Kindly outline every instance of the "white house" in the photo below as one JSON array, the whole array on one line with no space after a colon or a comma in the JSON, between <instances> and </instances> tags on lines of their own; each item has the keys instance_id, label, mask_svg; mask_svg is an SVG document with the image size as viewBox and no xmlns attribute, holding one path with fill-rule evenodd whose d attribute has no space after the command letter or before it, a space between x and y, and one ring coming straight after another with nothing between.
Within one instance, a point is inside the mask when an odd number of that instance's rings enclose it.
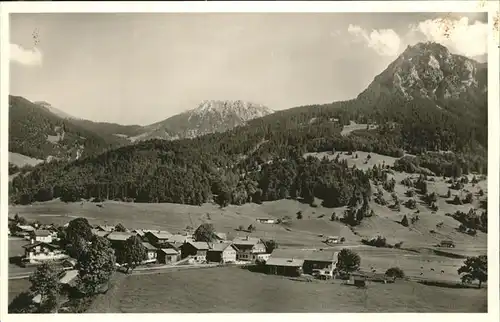
<instances>
[{"instance_id":1,"label":"white house","mask_svg":"<svg viewBox=\"0 0 500 322\"><path fill-rule=\"evenodd\" d=\"M258 259L263 257L264 254L266 254L266 248L263 242L260 238L256 238L245 236L247 237L238 237L233 240L233 244L237 249L237 261L254 261Z\"/></svg>"},{"instance_id":2,"label":"white house","mask_svg":"<svg viewBox=\"0 0 500 322\"><path fill-rule=\"evenodd\" d=\"M64 254L60 248L56 245L51 244L43 242L35 242L32 239L32 243L24 246L25 250L25 255L23 261L35 264L38 263L49 260L62 260L68 258L68 255Z\"/></svg>"},{"instance_id":3,"label":"white house","mask_svg":"<svg viewBox=\"0 0 500 322\"><path fill-rule=\"evenodd\" d=\"M35 241L33 242L41 242L50 244L53 240L52 233L48 230L36 230L32 232L30 237Z\"/></svg>"},{"instance_id":4,"label":"white house","mask_svg":"<svg viewBox=\"0 0 500 322\"><path fill-rule=\"evenodd\" d=\"M260 218L256 219L257 222L265 224L274 224L276 223L276 219L268 218Z\"/></svg>"}]
</instances>

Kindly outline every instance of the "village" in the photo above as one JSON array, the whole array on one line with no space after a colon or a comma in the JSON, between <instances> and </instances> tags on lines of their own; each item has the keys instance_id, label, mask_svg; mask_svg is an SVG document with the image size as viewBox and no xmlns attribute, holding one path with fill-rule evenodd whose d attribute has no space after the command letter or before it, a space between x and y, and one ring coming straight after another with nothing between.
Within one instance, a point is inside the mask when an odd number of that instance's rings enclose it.
<instances>
[{"instance_id":1,"label":"village","mask_svg":"<svg viewBox=\"0 0 500 322\"><path fill-rule=\"evenodd\" d=\"M348 275L341 275L336 268L339 250L332 247L316 250L305 250L277 249L276 241L266 241L256 237L244 236L237 237L230 240L225 233L214 232L212 241L208 242L196 241L193 231L185 231L173 233L164 230L138 229L129 230L121 225L95 225L92 229L93 235L105 238L109 241L113 249L118 250L131 236L136 236L140 239L146 255L143 261L134 267L134 271L149 270L158 270L186 266L196 267L200 268L218 266L238 265L243 267L248 266L263 273L293 277L304 277L310 279L327 280L340 278L353 285L364 286L368 280L386 283L395 281L395 276L388 276L387 274L357 270ZM17 264L22 267L35 267L47 261L54 262L62 267L64 272L61 277L60 282L65 285L71 285L78 275L76 267L77 260L70 257L59 244L58 232L68 227L69 223L59 227L53 224L44 225L36 223L31 225L18 223L9 227L9 236L26 239L27 243L23 246L24 254ZM337 245L343 243L345 239L338 236L329 236L324 240L327 245ZM259 223L275 224L274 219L256 219ZM116 262L116 270L125 269L128 264ZM9 217L9 222L14 223L15 219Z\"/></svg>"}]
</instances>

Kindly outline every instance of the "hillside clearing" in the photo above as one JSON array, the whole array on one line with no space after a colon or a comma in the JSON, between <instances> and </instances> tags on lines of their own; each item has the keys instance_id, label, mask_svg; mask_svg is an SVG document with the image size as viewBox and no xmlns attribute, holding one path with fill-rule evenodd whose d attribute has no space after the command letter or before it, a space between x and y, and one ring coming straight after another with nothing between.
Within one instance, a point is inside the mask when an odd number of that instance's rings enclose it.
<instances>
[{"instance_id":1,"label":"hillside clearing","mask_svg":"<svg viewBox=\"0 0 500 322\"><path fill-rule=\"evenodd\" d=\"M22 167L27 165L34 166L44 161L39 159L34 158L21 154L13 152L9 152L9 163L11 163L17 166L18 167Z\"/></svg>"}]
</instances>

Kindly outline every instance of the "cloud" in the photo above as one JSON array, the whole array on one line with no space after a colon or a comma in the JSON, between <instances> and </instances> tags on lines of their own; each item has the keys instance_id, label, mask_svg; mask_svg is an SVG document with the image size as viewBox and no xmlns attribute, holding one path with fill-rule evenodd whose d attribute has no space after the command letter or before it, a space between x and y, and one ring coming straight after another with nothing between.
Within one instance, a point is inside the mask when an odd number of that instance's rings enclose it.
<instances>
[{"instance_id":1,"label":"cloud","mask_svg":"<svg viewBox=\"0 0 500 322\"><path fill-rule=\"evenodd\" d=\"M36 46L32 49L26 49L16 44L10 44L10 61L23 65L28 66L38 66L42 64L42 54Z\"/></svg>"},{"instance_id":2,"label":"cloud","mask_svg":"<svg viewBox=\"0 0 500 322\"><path fill-rule=\"evenodd\" d=\"M430 19L420 22L416 25L410 25L410 31L425 36L425 40L439 43L447 47L451 52L470 57L479 56L487 53L488 41L488 24L476 20L473 24L469 24L469 20L466 16L460 19Z\"/></svg>"},{"instance_id":3,"label":"cloud","mask_svg":"<svg viewBox=\"0 0 500 322\"><path fill-rule=\"evenodd\" d=\"M369 47L376 51L379 55L384 56L395 56L400 53L401 44L401 40L398 34L394 30L390 29L385 29L373 30L370 34L359 26L350 24L348 28L348 32L356 37L357 40L365 43Z\"/></svg>"}]
</instances>

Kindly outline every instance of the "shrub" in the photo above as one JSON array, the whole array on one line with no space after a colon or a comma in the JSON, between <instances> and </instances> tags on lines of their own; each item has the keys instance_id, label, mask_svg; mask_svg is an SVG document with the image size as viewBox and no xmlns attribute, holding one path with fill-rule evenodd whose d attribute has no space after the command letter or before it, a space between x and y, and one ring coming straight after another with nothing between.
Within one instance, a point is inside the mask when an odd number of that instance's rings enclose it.
<instances>
[{"instance_id":1,"label":"shrub","mask_svg":"<svg viewBox=\"0 0 500 322\"><path fill-rule=\"evenodd\" d=\"M303 217L302 213L300 211L297 215L297 219L302 219Z\"/></svg>"},{"instance_id":2,"label":"shrub","mask_svg":"<svg viewBox=\"0 0 500 322\"><path fill-rule=\"evenodd\" d=\"M472 203L473 199L473 194L471 193L467 193L467 194L464 200L464 203Z\"/></svg>"},{"instance_id":3,"label":"shrub","mask_svg":"<svg viewBox=\"0 0 500 322\"><path fill-rule=\"evenodd\" d=\"M410 209L415 209L417 207L417 203L416 202L414 199L409 199L405 202L405 206Z\"/></svg>"},{"instance_id":4,"label":"shrub","mask_svg":"<svg viewBox=\"0 0 500 322\"><path fill-rule=\"evenodd\" d=\"M403 243L403 241L397 243L393 246L396 248L400 249Z\"/></svg>"},{"instance_id":5,"label":"shrub","mask_svg":"<svg viewBox=\"0 0 500 322\"><path fill-rule=\"evenodd\" d=\"M397 267L391 267L393 268L389 268L385 273L386 276L391 277L402 279L405 277L404 271L401 268Z\"/></svg>"},{"instance_id":6,"label":"shrub","mask_svg":"<svg viewBox=\"0 0 500 322\"><path fill-rule=\"evenodd\" d=\"M379 236L371 238L372 239L362 239L362 241L364 244L376 247L389 247L389 245L388 245L385 237L379 235Z\"/></svg>"},{"instance_id":7,"label":"shrub","mask_svg":"<svg viewBox=\"0 0 500 322\"><path fill-rule=\"evenodd\" d=\"M401 221L401 225L405 226L406 227L410 226L409 225L408 220L406 215L404 215L403 219Z\"/></svg>"},{"instance_id":8,"label":"shrub","mask_svg":"<svg viewBox=\"0 0 500 322\"><path fill-rule=\"evenodd\" d=\"M414 190L407 190L405 193L406 196L409 197L413 197L415 194Z\"/></svg>"}]
</instances>

